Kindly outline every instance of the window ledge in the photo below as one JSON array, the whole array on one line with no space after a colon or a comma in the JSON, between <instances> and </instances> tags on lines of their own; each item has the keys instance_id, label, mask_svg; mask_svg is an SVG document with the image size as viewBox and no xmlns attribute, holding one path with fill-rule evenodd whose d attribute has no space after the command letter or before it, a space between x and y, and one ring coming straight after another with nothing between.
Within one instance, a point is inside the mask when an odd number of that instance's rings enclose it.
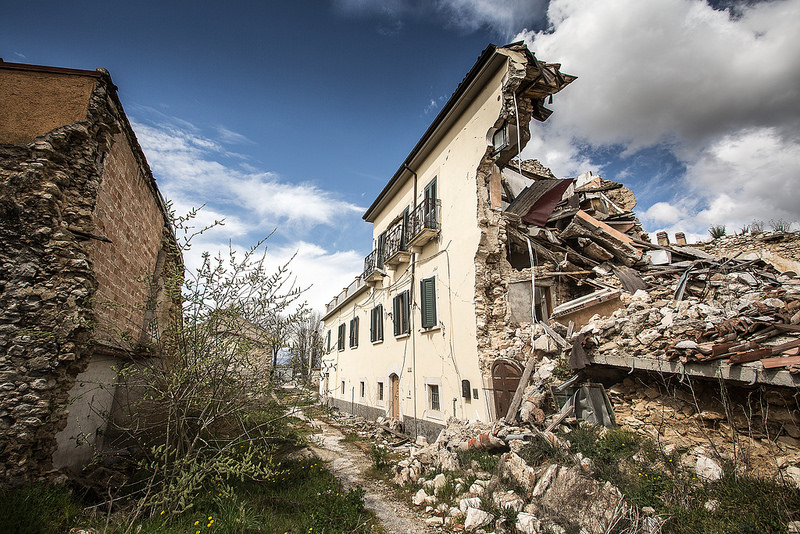
<instances>
[{"instance_id":1,"label":"window ledge","mask_svg":"<svg viewBox=\"0 0 800 534\"><path fill-rule=\"evenodd\" d=\"M383 343L384 340L382 339L374 341L370 342L374 345L378 345L377 344Z\"/></svg>"},{"instance_id":2,"label":"window ledge","mask_svg":"<svg viewBox=\"0 0 800 534\"><path fill-rule=\"evenodd\" d=\"M439 421L443 421L444 417L441 411L439 410L426 409L424 412L423 417Z\"/></svg>"},{"instance_id":3,"label":"window ledge","mask_svg":"<svg viewBox=\"0 0 800 534\"><path fill-rule=\"evenodd\" d=\"M410 332L408 333L406 333L395 336L395 340L396 338L397 340L406 338L410 337Z\"/></svg>"},{"instance_id":4,"label":"window ledge","mask_svg":"<svg viewBox=\"0 0 800 534\"><path fill-rule=\"evenodd\" d=\"M440 323L435 326L428 328L422 328L417 332L422 333L429 333L439 331L441 330L441 323Z\"/></svg>"}]
</instances>

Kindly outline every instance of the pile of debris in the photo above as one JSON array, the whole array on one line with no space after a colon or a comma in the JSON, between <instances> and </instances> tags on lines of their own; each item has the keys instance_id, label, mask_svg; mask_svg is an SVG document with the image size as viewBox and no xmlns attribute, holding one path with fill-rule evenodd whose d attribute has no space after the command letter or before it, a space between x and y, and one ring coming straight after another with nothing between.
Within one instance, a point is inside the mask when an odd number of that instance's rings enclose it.
<instances>
[{"instance_id":1,"label":"pile of debris","mask_svg":"<svg viewBox=\"0 0 800 534\"><path fill-rule=\"evenodd\" d=\"M780 276L774 277L768 285L759 281L753 273L738 269L725 273L718 264L700 268L695 264L676 282L653 287L648 291L638 290L631 295L621 295L621 307L608 316L593 315L575 338L581 345L571 352L577 356L570 361L574 368L583 368L593 355L623 353L628 356L679 360L683 363L721 360L728 365L759 361L766 370L787 366L792 374L800 371L800 281ZM589 360L580 359L581 347L585 348Z\"/></svg>"},{"instance_id":2,"label":"pile of debris","mask_svg":"<svg viewBox=\"0 0 800 534\"><path fill-rule=\"evenodd\" d=\"M539 357L569 351L572 370L581 369L591 362L593 356L661 358L682 363L722 361L726 365L760 361L764 369L788 368L791 373L800 373L800 281L792 271L782 274L748 250L745 258L739 259L744 249L733 257L720 259L678 240L682 244L670 246L665 236L658 236L662 244L651 244L632 210L636 203L633 193L621 184L587 173L575 179L557 180L535 161L518 164L519 173L505 168L502 175L505 241L508 262L519 272L517 278L529 277L533 303L527 312L530 323L518 319L525 316L512 308L510 316L518 318L510 349L498 354L502 357L524 354L523 347ZM782 251L800 243L800 235L786 234L781 237L770 235L770 242L779 242ZM545 298L537 293L543 286L555 294ZM559 304L550 309L548 304L554 300Z\"/></svg>"}]
</instances>

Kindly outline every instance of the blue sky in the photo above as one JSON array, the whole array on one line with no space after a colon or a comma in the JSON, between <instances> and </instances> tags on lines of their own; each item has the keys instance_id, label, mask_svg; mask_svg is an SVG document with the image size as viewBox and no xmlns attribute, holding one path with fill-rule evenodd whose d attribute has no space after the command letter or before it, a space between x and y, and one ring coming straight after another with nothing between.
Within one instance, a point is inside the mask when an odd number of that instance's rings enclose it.
<instances>
[{"instance_id":1,"label":"blue sky","mask_svg":"<svg viewBox=\"0 0 800 534\"><path fill-rule=\"evenodd\" d=\"M486 45L524 39L541 60L563 63L562 70L580 78L556 97L548 123L533 123L533 137L522 156L538 159L563 178L589 170L632 187L639 201L637 211L647 230L682 231L701 240L710 224L726 224L730 233L755 219L792 221L800 229L800 115L800 0L706 2L698 0L507 0L324 0L287 2L127 1L28 2L6 0L0 20L0 57L7 61L87 69L108 68L163 193L182 211L206 203L201 220L226 219L226 225L205 236L193 249L245 248L277 228L268 242L270 256L276 264L297 253L292 267L300 285L315 284L305 296L318 309L356 276L371 245L371 229L360 216L403 160Z\"/></svg>"}]
</instances>

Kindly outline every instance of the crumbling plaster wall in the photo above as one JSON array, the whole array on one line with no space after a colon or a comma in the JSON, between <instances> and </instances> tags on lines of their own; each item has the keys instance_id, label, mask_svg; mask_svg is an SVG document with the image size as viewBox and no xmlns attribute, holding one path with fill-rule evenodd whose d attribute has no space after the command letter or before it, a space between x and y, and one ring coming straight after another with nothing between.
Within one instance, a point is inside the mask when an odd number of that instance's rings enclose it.
<instances>
[{"instance_id":1,"label":"crumbling plaster wall","mask_svg":"<svg viewBox=\"0 0 800 534\"><path fill-rule=\"evenodd\" d=\"M491 388L490 376L492 364L501 357L524 361L530 353L530 325L525 329L511 323L507 297L509 281L519 273L511 266L506 257L506 227L509 222L503 217L501 209L492 209L489 194L492 175L500 173L498 165L509 161L518 151L515 144L494 157L489 146L476 172L478 200L478 220L481 236L475 258L476 285L475 290L475 307L477 330L477 347L480 369L486 385ZM500 118L509 122L516 122L515 109L519 112L520 135L523 145L530 137L528 126L531 120L533 107L527 99L518 99L515 106L513 98L508 92L519 86L521 76L527 76L527 69L514 67L514 62L510 62L510 67L503 85L503 106Z\"/></svg>"},{"instance_id":2,"label":"crumbling plaster wall","mask_svg":"<svg viewBox=\"0 0 800 534\"><path fill-rule=\"evenodd\" d=\"M503 216L502 209L492 208L491 183L499 183L500 169L522 150L530 138L529 124L534 116L541 120L545 120L550 113L542 107L543 98L523 97L520 93L530 85L540 80L542 65L522 47L512 47L499 50L509 58L502 86L502 107L495 128L505 123L517 127L516 139L510 139L509 146L495 153L490 145L479 163L476 173L478 204L478 223L481 235L475 258L475 306L477 333L477 348L479 364L485 387L491 389L491 371L493 363L500 357L524 362L536 349L536 332L531 336L531 323L516 323L511 320L508 295L510 281L519 280L520 272L509 263L506 255L508 238L506 228L511 222ZM538 87L539 92L555 93L575 78L566 76L561 86ZM499 199L495 199L494 205L499 206Z\"/></svg>"},{"instance_id":3,"label":"crumbling plaster wall","mask_svg":"<svg viewBox=\"0 0 800 534\"><path fill-rule=\"evenodd\" d=\"M97 252L97 238L104 230L96 211L100 191L118 189L113 180L129 180L131 175L114 171L114 153L127 150L120 136L129 125L108 90L114 87L107 74L101 73L84 103L85 117L26 140L5 135L0 142L0 221L0 482L11 485L53 476L53 455L57 447L56 435L66 426L71 392L78 374L87 369L93 354L101 348L95 336L96 330L119 331L112 318L100 326L97 299L101 277L97 274L106 259L119 259L120 253L148 257L150 266L136 276L143 286L155 270L165 224L163 217L149 232L139 232L135 224L125 230L129 235L128 243L142 243L125 251L115 249L105 254ZM159 292L145 290L146 295L126 293L114 304L119 308L144 308L148 297ZM59 109L58 98L79 99L82 93L73 90L32 95L33 101L50 98L45 107ZM75 76L47 75L48 84L57 87L60 80L74 88ZM108 267L120 277L136 278L131 269L122 269L112 261ZM153 247L152 235L157 235L155 251L145 250L141 246ZM154 219L146 215L142 225L153 225ZM140 216L133 201L129 215ZM152 190L137 196L151 195L150 204L156 201ZM136 199L119 197L119 205ZM42 73L26 73L40 79ZM115 210L108 218L120 217Z\"/></svg>"}]
</instances>

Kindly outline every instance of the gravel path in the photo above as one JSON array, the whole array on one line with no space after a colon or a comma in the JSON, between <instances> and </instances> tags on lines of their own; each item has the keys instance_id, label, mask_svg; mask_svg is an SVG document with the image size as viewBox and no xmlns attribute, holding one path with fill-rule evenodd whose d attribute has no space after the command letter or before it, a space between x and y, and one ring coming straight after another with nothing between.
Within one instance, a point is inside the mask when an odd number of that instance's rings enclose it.
<instances>
[{"instance_id":1,"label":"gravel path","mask_svg":"<svg viewBox=\"0 0 800 534\"><path fill-rule=\"evenodd\" d=\"M344 441L344 435L337 428L318 420L307 420L317 432L312 437L312 441L315 445L311 447L314 452L343 484L347 489L358 485L365 489L365 500L366 508L374 512L388 534L413 534L431 532L426 526L424 520L404 501L398 500L382 481L368 478L363 474L372 467L372 462L363 451L353 444Z\"/></svg>"}]
</instances>

